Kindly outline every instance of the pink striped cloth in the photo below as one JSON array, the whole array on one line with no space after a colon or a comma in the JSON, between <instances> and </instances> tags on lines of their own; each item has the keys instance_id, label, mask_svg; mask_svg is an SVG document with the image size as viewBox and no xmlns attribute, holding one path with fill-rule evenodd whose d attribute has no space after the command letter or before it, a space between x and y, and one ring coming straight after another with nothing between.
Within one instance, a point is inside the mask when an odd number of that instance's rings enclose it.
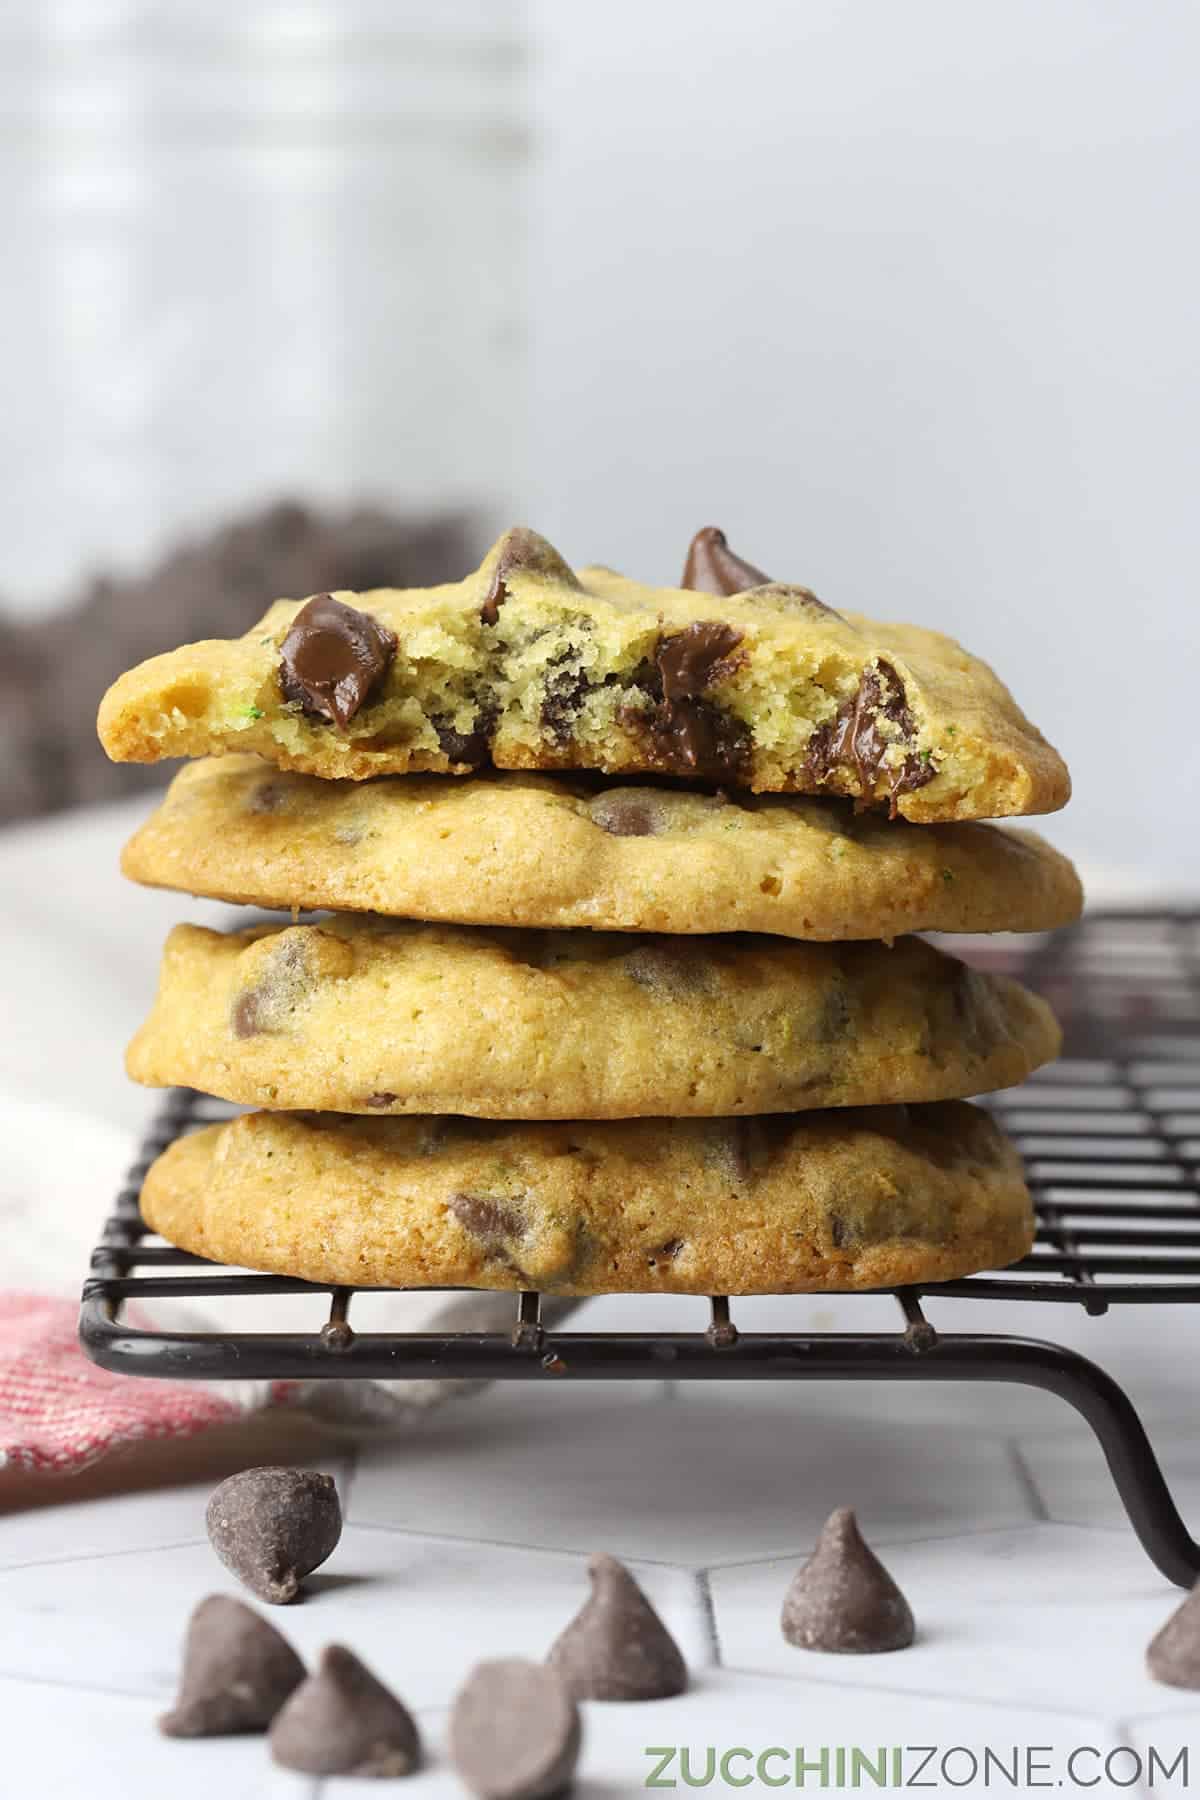
<instances>
[{"instance_id":1,"label":"pink striped cloth","mask_svg":"<svg viewBox=\"0 0 1200 1800\"><path fill-rule=\"evenodd\" d=\"M145 1440L190 1437L213 1425L244 1416L242 1407L209 1385L129 1378L100 1369L85 1358L77 1342L78 1303L72 1300L25 1293L0 1294L0 1468L48 1474L74 1474L90 1466L118 1447Z\"/></svg>"}]
</instances>

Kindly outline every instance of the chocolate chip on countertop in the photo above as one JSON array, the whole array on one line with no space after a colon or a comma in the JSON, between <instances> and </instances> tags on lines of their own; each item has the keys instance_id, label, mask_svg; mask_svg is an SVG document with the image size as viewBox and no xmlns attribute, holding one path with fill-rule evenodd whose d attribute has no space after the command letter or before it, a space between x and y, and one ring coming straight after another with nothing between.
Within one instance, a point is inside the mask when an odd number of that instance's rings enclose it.
<instances>
[{"instance_id":1,"label":"chocolate chip on countertop","mask_svg":"<svg viewBox=\"0 0 1200 1800\"><path fill-rule=\"evenodd\" d=\"M706 527L697 532L689 546L681 583L681 588L728 597L767 583L772 579L762 571L742 559L730 550L724 532L715 527Z\"/></svg>"},{"instance_id":2,"label":"chocolate chip on countertop","mask_svg":"<svg viewBox=\"0 0 1200 1800\"><path fill-rule=\"evenodd\" d=\"M524 571L554 580L578 590L579 582L567 563L548 541L526 527L515 527L508 531L500 542L490 584L480 612L480 622L493 627L498 621L500 608L508 598L507 578L517 571Z\"/></svg>"},{"instance_id":3,"label":"chocolate chip on countertop","mask_svg":"<svg viewBox=\"0 0 1200 1800\"><path fill-rule=\"evenodd\" d=\"M322 593L307 602L296 615L280 647L280 681L285 700L299 703L306 714L321 717L343 728L352 720L386 673L397 649L396 635L371 616Z\"/></svg>"},{"instance_id":4,"label":"chocolate chip on countertop","mask_svg":"<svg viewBox=\"0 0 1200 1800\"><path fill-rule=\"evenodd\" d=\"M568 1787L578 1761L582 1732L578 1707L555 1669L516 1658L483 1662L476 1667L455 1699L449 1726L451 1758L463 1783L481 1800L550 1800Z\"/></svg>"},{"instance_id":5,"label":"chocolate chip on countertop","mask_svg":"<svg viewBox=\"0 0 1200 1800\"><path fill-rule=\"evenodd\" d=\"M342 1520L336 1484L330 1476L313 1471L283 1467L262 1467L234 1474L219 1485L209 1501L206 1517L209 1538L222 1563L259 1597L272 1604L287 1604L297 1597L302 1579L326 1560L339 1542Z\"/></svg>"},{"instance_id":6,"label":"chocolate chip on countertop","mask_svg":"<svg viewBox=\"0 0 1200 1800\"><path fill-rule=\"evenodd\" d=\"M868 1654L897 1650L913 1644L915 1633L914 1617L900 1589L861 1537L853 1510L840 1507L827 1520L812 1555L795 1576L784 1599L781 1622L784 1638L796 1647L833 1652Z\"/></svg>"},{"instance_id":7,"label":"chocolate chip on countertop","mask_svg":"<svg viewBox=\"0 0 1200 1800\"><path fill-rule=\"evenodd\" d=\"M297 1687L277 1715L270 1731L270 1749L275 1762L287 1769L318 1776L343 1775L378 1778L399 1777L412 1773L421 1761L418 1729L404 1705L349 1649L333 1643L322 1652L318 1668Z\"/></svg>"},{"instance_id":8,"label":"chocolate chip on countertop","mask_svg":"<svg viewBox=\"0 0 1200 1800\"><path fill-rule=\"evenodd\" d=\"M1198 1583L1153 1638L1147 1650L1147 1668L1151 1676L1158 1682L1181 1689L1200 1690L1200 1583Z\"/></svg>"},{"instance_id":9,"label":"chocolate chip on countertop","mask_svg":"<svg viewBox=\"0 0 1200 1800\"><path fill-rule=\"evenodd\" d=\"M201 1601L194 1610L187 1628L179 1693L174 1708L159 1720L159 1729L167 1736L193 1737L264 1731L306 1674L303 1663L282 1634L241 1601L224 1595L212 1595Z\"/></svg>"},{"instance_id":10,"label":"chocolate chip on countertop","mask_svg":"<svg viewBox=\"0 0 1200 1800\"><path fill-rule=\"evenodd\" d=\"M547 1662L558 1671L575 1699L623 1701L664 1698L685 1692L688 1682L687 1667L677 1644L627 1568L611 1555L597 1554L588 1561L592 1591L589 1598L552 1647Z\"/></svg>"}]
</instances>

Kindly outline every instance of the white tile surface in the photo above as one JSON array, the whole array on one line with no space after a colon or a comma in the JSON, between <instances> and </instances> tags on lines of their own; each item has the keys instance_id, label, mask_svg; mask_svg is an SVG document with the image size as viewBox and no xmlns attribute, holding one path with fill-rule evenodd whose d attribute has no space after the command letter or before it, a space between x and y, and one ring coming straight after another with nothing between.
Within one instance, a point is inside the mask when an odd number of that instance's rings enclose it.
<instances>
[{"instance_id":1,"label":"white tile surface","mask_svg":"<svg viewBox=\"0 0 1200 1800\"><path fill-rule=\"evenodd\" d=\"M262 1739L256 1736L179 1742L162 1737L154 1724L161 1707L150 1701L23 1680L0 1679L0 1718L3 1724L3 1760L0 1793L38 1800L144 1800L214 1800L311 1800L316 1784L271 1766Z\"/></svg>"},{"instance_id":2,"label":"white tile surface","mask_svg":"<svg viewBox=\"0 0 1200 1800\"><path fill-rule=\"evenodd\" d=\"M308 1600L288 1608L261 1608L309 1664L329 1641L344 1639L413 1706L447 1703L472 1660L510 1653L540 1658L587 1597L586 1558L463 1543L350 1527L326 1569L312 1578ZM100 1667L105 1687L152 1696L164 1705L174 1692L186 1619L196 1602L211 1591L251 1598L224 1571L207 1543L157 1551L16 1569L0 1574L0 1674L27 1675L59 1682L91 1678ZM635 1565L635 1571L692 1665L699 1667L711 1659L711 1642L697 1580L686 1571Z\"/></svg>"},{"instance_id":3,"label":"white tile surface","mask_svg":"<svg viewBox=\"0 0 1200 1800\"><path fill-rule=\"evenodd\" d=\"M1053 1435L1032 1435L1019 1440L1019 1453L1049 1518L1081 1524L1119 1528L1125 1524L1124 1510L1097 1441L1086 1428L1068 1427ZM1157 1419L1148 1416L1143 1419L1178 1506L1195 1533L1200 1532L1200 1448L1193 1414L1191 1418Z\"/></svg>"},{"instance_id":4,"label":"white tile surface","mask_svg":"<svg viewBox=\"0 0 1200 1800\"><path fill-rule=\"evenodd\" d=\"M966 1441L955 1431L935 1427L916 1430L891 1415L870 1422L808 1410L808 1395L794 1394L792 1409L762 1387L730 1382L700 1390L683 1383L663 1407L632 1395L595 1397L588 1386L548 1396L520 1385L491 1395L486 1404L435 1423L418 1447L364 1451L351 1495L350 1518L357 1521L580 1550L598 1549L692 1565L770 1554L809 1540L832 1508L853 1498L870 1529L887 1539L983 1529L1032 1517L1028 1496L999 1435Z\"/></svg>"}]
</instances>

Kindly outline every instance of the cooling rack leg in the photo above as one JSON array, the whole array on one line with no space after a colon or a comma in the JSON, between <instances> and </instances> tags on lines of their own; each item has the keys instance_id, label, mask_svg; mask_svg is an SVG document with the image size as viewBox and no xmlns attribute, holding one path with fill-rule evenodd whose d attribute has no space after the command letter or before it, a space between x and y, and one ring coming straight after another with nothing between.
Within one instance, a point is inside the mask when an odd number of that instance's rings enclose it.
<instances>
[{"instance_id":1,"label":"cooling rack leg","mask_svg":"<svg viewBox=\"0 0 1200 1800\"><path fill-rule=\"evenodd\" d=\"M1052 1392L1076 1408L1095 1432L1131 1523L1145 1551L1165 1577L1182 1587L1192 1587L1200 1576L1200 1547L1190 1534L1179 1513L1152 1446L1133 1403L1118 1383L1094 1362L1061 1347L1029 1338L949 1338L927 1358L931 1374L945 1351L970 1370L957 1378L999 1380L1012 1379Z\"/></svg>"}]
</instances>

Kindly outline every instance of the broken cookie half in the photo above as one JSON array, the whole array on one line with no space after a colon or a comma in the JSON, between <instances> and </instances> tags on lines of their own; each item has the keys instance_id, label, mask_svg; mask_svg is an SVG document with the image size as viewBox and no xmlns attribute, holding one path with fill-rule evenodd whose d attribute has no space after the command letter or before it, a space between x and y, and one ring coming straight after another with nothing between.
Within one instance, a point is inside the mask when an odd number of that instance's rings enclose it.
<instances>
[{"instance_id":1,"label":"broken cookie half","mask_svg":"<svg viewBox=\"0 0 1200 1800\"><path fill-rule=\"evenodd\" d=\"M574 571L546 541L523 527L504 534L475 573L447 586L279 600L243 638L184 645L121 676L102 702L98 729L109 755L124 762L249 750L283 768L357 780L380 774L505 769L584 769L610 774L684 777L755 791L841 794L922 823L1056 811L1070 796L1067 768L988 667L939 633L834 610L801 585L765 579L710 526L692 542L681 588L654 588L596 566Z\"/></svg>"}]
</instances>

